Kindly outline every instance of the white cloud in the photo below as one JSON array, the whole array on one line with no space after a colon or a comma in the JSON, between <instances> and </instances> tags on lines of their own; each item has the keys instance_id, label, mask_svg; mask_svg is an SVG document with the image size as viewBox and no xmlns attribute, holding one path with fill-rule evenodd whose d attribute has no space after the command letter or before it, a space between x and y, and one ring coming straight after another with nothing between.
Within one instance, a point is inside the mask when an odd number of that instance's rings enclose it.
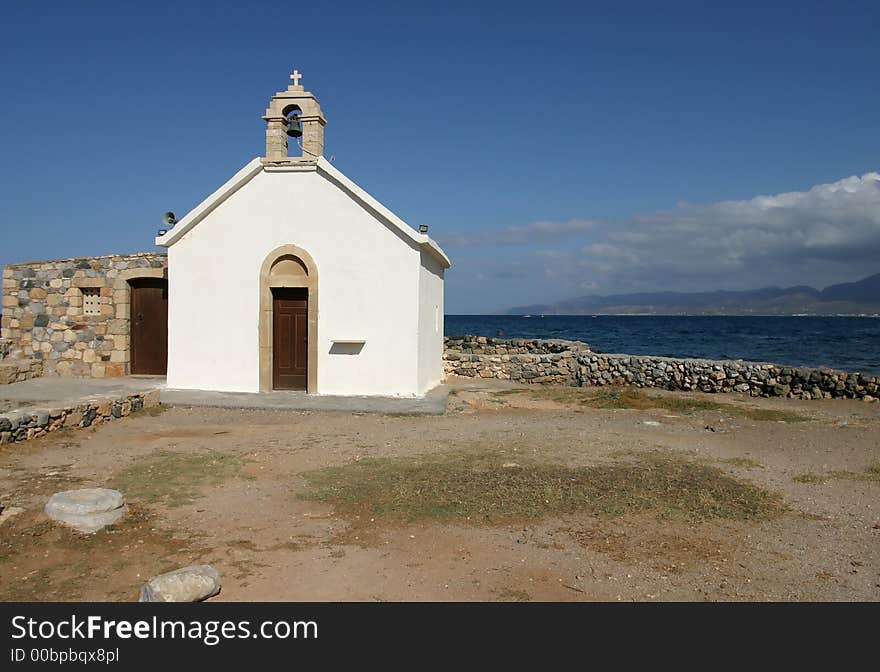
<instances>
[{"instance_id":1,"label":"white cloud","mask_svg":"<svg viewBox=\"0 0 880 672\"><path fill-rule=\"evenodd\" d=\"M523 257L533 259L534 278L543 277L542 293L550 291L545 280L550 279L559 290L543 299L551 302L590 287L589 293L612 293L650 289L700 290L753 288L770 284L809 284L819 287L880 272L880 173L874 172L816 186L807 191L758 196L749 200L698 204L683 202L671 210L637 215L614 221L581 218L564 222L544 221L471 236L449 237L443 242L453 248L457 246L521 245Z\"/></svg>"},{"instance_id":2,"label":"white cloud","mask_svg":"<svg viewBox=\"0 0 880 672\"><path fill-rule=\"evenodd\" d=\"M458 246L470 246L490 244L517 244L552 239L574 234L587 232L604 224L601 220L576 219L562 222L541 221L519 226L515 225L509 226L499 230L476 233L451 233L438 235L438 242L442 245L453 247Z\"/></svg>"}]
</instances>

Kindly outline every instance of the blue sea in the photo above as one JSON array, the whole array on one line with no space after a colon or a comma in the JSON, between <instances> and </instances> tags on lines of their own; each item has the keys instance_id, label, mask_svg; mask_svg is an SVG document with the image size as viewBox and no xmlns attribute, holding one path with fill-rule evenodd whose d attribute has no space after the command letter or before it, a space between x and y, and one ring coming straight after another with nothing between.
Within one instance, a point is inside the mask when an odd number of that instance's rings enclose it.
<instances>
[{"instance_id":1,"label":"blue sea","mask_svg":"<svg viewBox=\"0 0 880 672\"><path fill-rule=\"evenodd\" d=\"M825 366L844 371L880 374L880 318L858 317L764 317L742 316L559 316L445 315L445 333L449 336L474 335L491 337L581 340L600 352L715 359L740 359L810 367Z\"/></svg>"}]
</instances>

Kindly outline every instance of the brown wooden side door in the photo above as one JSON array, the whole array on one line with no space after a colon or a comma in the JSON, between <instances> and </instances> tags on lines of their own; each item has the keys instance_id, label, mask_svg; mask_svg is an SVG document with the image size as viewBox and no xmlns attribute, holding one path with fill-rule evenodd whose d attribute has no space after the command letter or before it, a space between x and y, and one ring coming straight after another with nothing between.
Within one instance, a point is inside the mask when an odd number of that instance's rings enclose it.
<instances>
[{"instance_id":1,"label":"brown wooden side door","mask_svg":"<svg viewBox=\"0 0 880 672\"><path fill-rule=\"evenodd\" d=\"M308 289L273 289L273 389L306 390L308 373Z\"/></svg>"},{"instance_id":2,"label":"brown wooden side door","mask_svg":"<svg viewBox=\"0 0 880 672\"><path fill-rule=\"evenodd\" d=\"M131 375L165 375L167 370L168 324L168 288L166 279L156 278L130 280L131 290L131 324L130 337L131 359Z\"/></svg>"}]
</instances>

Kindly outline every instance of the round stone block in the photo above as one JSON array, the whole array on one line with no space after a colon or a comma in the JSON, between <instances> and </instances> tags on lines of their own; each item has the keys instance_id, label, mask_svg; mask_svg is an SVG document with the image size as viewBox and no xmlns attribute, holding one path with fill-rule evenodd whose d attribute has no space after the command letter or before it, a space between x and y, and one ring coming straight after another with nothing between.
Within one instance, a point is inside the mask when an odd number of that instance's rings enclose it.
<instances>
[{"instance_id":1,"label":"round stone block","mask_svg":"<svg viewBox=\"0 0 880 672\"><path fill-rule=\"evenodd\" d=\"M84 533L92 533L120 519L125 514L125 499L119 491L103 488L89 488L60 492L53 495L45 506L45 512L50 518Z\"/></svg>"},{"instance_id":2,"label":"round stone block","mask_svg":"<svg viewBox=\"0 0 880 672\"><path fill-rule=\"evenodd\" d=\"M195 602L204 600L219 593L221 588L221 581L219 573L209 565L192 565L153 577L141 588L139 602Z\"/></svg>"}]
</instances>

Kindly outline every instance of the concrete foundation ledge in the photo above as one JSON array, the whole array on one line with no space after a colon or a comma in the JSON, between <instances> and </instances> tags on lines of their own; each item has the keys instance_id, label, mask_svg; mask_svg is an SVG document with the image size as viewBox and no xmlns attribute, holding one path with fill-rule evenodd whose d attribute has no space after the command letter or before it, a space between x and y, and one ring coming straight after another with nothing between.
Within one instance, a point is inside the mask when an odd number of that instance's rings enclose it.
<instances>
[{"instance_id":1,"label":"concrete foundation ledge","mask_svg":"<svg viewBox=\"0 0 880 672\"><path fill-rule=\"evenodd\" d=\"M333 411L365 413L421 415L441 415L446 412L448 392L446 385L438 385L421 397L356 396L310 394L299 391L279 391L255 393L168 389L161 390L161 403L166 406L302 411Z\"/></svg>"}]
</instances>

